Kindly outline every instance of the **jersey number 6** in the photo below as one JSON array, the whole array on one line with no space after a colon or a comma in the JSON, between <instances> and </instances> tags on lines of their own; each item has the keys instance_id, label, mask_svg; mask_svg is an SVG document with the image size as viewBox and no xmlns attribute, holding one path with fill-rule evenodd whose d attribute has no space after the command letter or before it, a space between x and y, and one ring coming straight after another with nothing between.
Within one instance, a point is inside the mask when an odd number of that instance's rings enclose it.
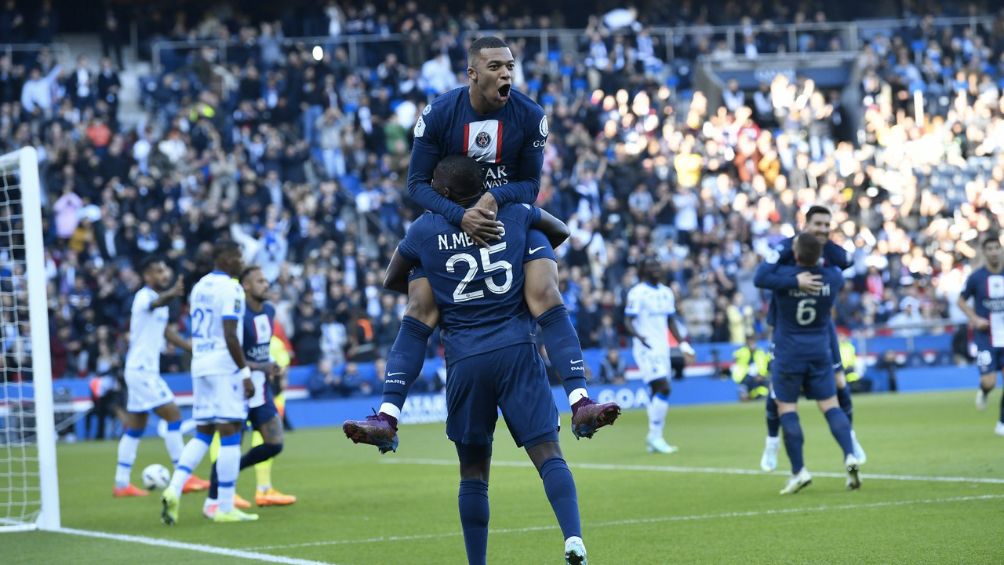
<instances>
[{"instance_id":1,"label":"jersey number 6","mask_svg":"<svg viewBox=\"0 0 1004 565\"><path fill-rule=\"evenodd\" d=\"M816 307L816 299L807 298L799 301L796 310L796 320L799 325L806 326L812 324L815 320L817 316Z\"/></svg>"},{"instance_id":2,"label":"jersey number 6","mask_svg":"<svg viewBox=\"0 0 1004 565\"><path fill-rule=\"evenodd\" d=\"M483 290L464 292L478 274L479 264L476 258L470 253L459 253L450 257L446 263L446 269L448 273L455 274L457 263L467 263L468 270L453 292L454 303L460 303L485 297ZM497 285L490 276L484 280L489 291L495 294L504 294L511 289L513 281L512 266L510 262L503 260L492 262L491 254L506 250L506 241L489 247L480 249L481 267L486 275L499 271L504 271L505 279L502 285Z\"/></svg>"}]
</instances>

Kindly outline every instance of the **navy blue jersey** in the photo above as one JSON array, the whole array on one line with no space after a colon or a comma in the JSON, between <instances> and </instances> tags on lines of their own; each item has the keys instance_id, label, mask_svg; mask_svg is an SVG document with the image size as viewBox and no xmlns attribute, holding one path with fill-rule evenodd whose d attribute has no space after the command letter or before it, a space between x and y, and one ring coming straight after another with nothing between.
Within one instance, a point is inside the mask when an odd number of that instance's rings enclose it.
<instances>
[{"instance_id":1,"label":"navy blue jersey","mask_svg":"<svg viewBox=\"0 0 1004 565\"><path fill-rule=\"evenodd\" d=\"M832 325L830 312L837 294L844 284L843 275L835 268L814 267L810 268L795 266L762 264L754 281L758 287L772 290L778 309L773 339L775 360L778 372L795 373L803 371L807 365L832 364L834 360L830 339ZM799 290L794 278L803 270L822 276L822 290L813 294Z\"/></svg>"},{"instance_id":2,"label":"navy blue jersey","mask_svg":"<svg viewBox=\"0 0 1004 565\"><path fill-rule=\"evenodd\" d=\"M506 226L502 239L487 248L480 247L468 236L440 215L427 212L412 224L398 249L403 257L421 265L433 290L441 314L440 326L449 362L511 345L532 342L532 321L523 298L525 244L529 227L539 221L540 210L524 204L510 204L499 209L498 218Z\"/></svg>"},{"instance_id":3,"label":"navy blue jersey","mask_svg":"<svg viewBox=\"0 0 1004 565\"><path fill-rule=\"evenodd\" d=\"M985 266L971 273L967 279L961 295L965 299L973 298L973 309L978 316L987 319L990 323L990 328L986 330L974 330L974 340L981 349L986 346L999 347L1004 347L1004 273L992 273Z\"/></svg>"},{"instance_id":4,"label":"navy blue jersey","mask_svg":"<svg viewBox=\"0 0 1004 565\"><path fill-rule=\"evenodd\" d=\"M467 155L477 160L482 167L485 189L491 191L500 207L507 203L534 203L538 194L544 147L548 133L548 124L542 108L527 96L511 89L510 99L500 110L482 115L477 114L471 105L469 87L460 87L440 96L424 109L414 128L414 142L408 174L408 194L423 207L445 217L451 224L459 226L465 209L435 192L430 183L434 169L441 159L449 155Z\"/></svg>"},{"instance_id":5,"label":"navy blue jersey","mask_svg":"<svg viewBox=\"0 0 1004 565\"><path fill-rule=\"evenodd\" d=\"M836 267L843 271L853 266L853 254L835 243L828 240L824 245L821 258L821 265L825 267ZM783 240L771 248L772 253L767 258L766 263L771 264L792 266L796 264L793 250L794 236ZM777 311L775 302L772 296L769 306L767 318L767 323L772 326L776 326Z\"/></svg>"},{"instance_id":6,"label":"navy blue jersey","mask_svg":"<svg viewBox=\"0 0 1004 565\"><path fill-rule=\"evenodd\" d=\"M248 306L245 310L243 318L243 346L245 358L249 362L268 363L271 359L269 350L275 316L275 309L271 304L265 303L260 311L254 311Z\"/></svg>"}]
</instances>

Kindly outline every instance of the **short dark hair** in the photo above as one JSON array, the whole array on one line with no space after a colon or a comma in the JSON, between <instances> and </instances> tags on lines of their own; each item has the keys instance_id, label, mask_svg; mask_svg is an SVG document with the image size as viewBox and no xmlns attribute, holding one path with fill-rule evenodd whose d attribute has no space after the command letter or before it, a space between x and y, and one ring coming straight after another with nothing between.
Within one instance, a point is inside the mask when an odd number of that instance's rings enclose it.
<instances>
[{"instance_id":1,"label":"short dark hair","mask_svg":"<svg viewBox=\"0 0 1004 565\"><path fill-rule=\"evenodd\" d=\"M830 210L827 207L819 205L812 205L806 213L805 218L806 223L810 222L812 217L819 214L832 215Z\"/></svg>"},{"instance_id":2,"label":"short dark hair","mask_svg":"<svg viewBox=\"0 0 1004 565\"><path fill-rule=\"evenodd\" d=\"M250 265L243 269L243 270L240 274L238 280L242 285L245 279L245 278L255 271L259 271L261 270L260 266L256 265Z\"/></svg>"},{"instance_id":3,"label":"short dark hair","mask_svg":"<svg viewBox=\"0 0 1004 565\"><path fill-rule=\"evenodd\" d=\"M803 265L816 265L819 261L822 251L822 244L814 235L807 233L802 233L796 237L793 248L797 257L799 263Z\"/></svg>"},{"instance_id":4,"label":"short dark hair","mask_svg":"<svg viewBox=\"0 0 1004 565\"><path fill-rule=\"evenodd\" d=\"M142 259L138 266L139 272L141 274L146 274L147 271L155 265L159 263L163 263L165 261L161 256L153 254L155 255L148 255Z\"/></svg>"},{"instance_id":5,"label":"short dark hair","mask_svg":"<svg viewBox=\"0 0 1004 565\"><path fill-rule=\"evenodd\" d=\"M981 244L981 248L985 249L988 245L992 243L996 243L1000 244L1000 236L999 232L995 231L988 231L984 236L984 238Z\"/></svg>"},{"instance_id":6,"label":"short dark hair","mask_svg":"<svg viewBox=\"0 0 1004 565\"><path fill-rule=\"evenodd\" d=\"M446 186L450 191L450 198L458 202L468 200L480 194L483 190L483 176L479 163L472 158L462 155L449 155L438 163L434 172L434 176L438 184Z\"/></svg>"},{"instance_id":7,"label":"short dark hair","mask_svg":"<svg viewBox=\"0 0 1004 565\"><path fill-rule=\"evenodd\" d=\"M509 47L503 39L495 36L484 36L473 41L467 52L468 66L472 65L473 61L479 56L481 51L485 49L504 48L508 48Z\"/></svg>"},{"instance_id":8,"label":"short dark hair","mask_svg":"<svg viewBox=\"0 0 1004 565\"><path fill-rule=\"evenodd\" d=\"M241 245L232 240L224 240L218 242L214 245L212 257L215 262L228 255L234 253L241 254Z\"/></svg>"}]
</instances>

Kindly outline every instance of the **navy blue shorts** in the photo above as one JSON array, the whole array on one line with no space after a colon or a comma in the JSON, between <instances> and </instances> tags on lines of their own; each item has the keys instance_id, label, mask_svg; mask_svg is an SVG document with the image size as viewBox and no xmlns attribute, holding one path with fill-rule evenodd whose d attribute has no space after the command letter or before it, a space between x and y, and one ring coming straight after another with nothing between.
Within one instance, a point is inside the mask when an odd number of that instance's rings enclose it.
<instances>
[{"instance_id":1,"label":"navy blue shorts","mask_svg":"<svg viewBox=\"0 0 1004 565\"><path fill-rule=\"evenodd\" d=\"M558 441L559 417L548 382L544 365L534 345L527 343L507 347L462 359L449 365L446 387L447 415L447 437L457 443L480 445L492 443L499 407L517 447L529 447L548 441Z\"/></svg>"},{"instance_id":2,"label":"navy blue shorts","mask_svg":"<svg viewBox=\"0 0 1004 565\"><path fill-rule=\"evenodd\" d=\"M1004 348L996 348L991 345L989 337L981 339L978 335L974 340L977 350L976 362L980 376L1000 371L1004 371Z\"/></svg>"},{"instance_id":3,"label":"navy blue shorts","mask_svg":"<svg viewBox=\"0 0 1004 565\"><path fill-rule=\"evenodd\" d=\"M260 406L248 409L248 420L253 430L260 430L262 426L278 415L278 411L271 392L266 382L265 389L265 402Z\"/></svg>"},{"instance_id":4,"label":"navy blue shorts","mask_svg":"<svg viewBox=\"0 0 1004 565\"><path fill-rule=\"evenodd\" d=\"M775 399L788 403L796 403L803 390L807 399L814 400L823 400L836 395L836 387L832 365L828 362L818 364L806 364L803 370L796 372L782 372L776 369L772 370L771 385L771 394Z\"/></svg>"}]
</instances>

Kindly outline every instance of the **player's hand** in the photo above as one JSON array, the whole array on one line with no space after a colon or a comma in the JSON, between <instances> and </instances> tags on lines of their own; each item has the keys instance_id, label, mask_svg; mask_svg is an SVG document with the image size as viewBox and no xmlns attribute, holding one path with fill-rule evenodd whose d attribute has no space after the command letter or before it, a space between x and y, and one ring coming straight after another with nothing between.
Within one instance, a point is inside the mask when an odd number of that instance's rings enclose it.
<instances>
[{"instance_id":1,"label":"player's hand","mask_svg":"<svg viewBox=\"0 0 1004 565\"><path fill-rule=\"evenodd\" d=\"M806 271L802 271L796 277L799 290L809 293L819 293L822 289L822 279L821 275L814 274Z\"/></svg>"},{"instance_id":2,"label":"player's hand","mask_svg":"<svg viewBox=\"0 0 1004 565\"><path fill-rule=\"evenodd\" d=\"M250 378L246 378L242 380L243 385L245 398L249 399L253 397L255 392L254 384Z\"/></svg>"},{"instance_id":3,"label":"player's hand","mask_svg":"<svg viewBox=\"0 0 1004 565\"><path fill-rule=\"evenodd\" d=\"M487 210L496 215L498 211L498 204L494 196L491 192L485 192L475 205L475 208L479 208Z\"/></svg>"},{"instance_id":4,"label":"player's hand","mask_svg":"<svg viewBox=\"0 0 1004 565\"><path fill-rule=\"evenodd\" d=\"M988 319L980 317L978 317L972 321L972 326L974 330L983 331L989 330L990 326L990 323Z\"/></svg>"},{"instance_id":5,"label":"player's hand","mask_svg":"<svg viewBox=\"0 0 1004 565\"><path fill-rule=\"evenodd\" d=\"M688 364L694 362L696 358L696 352L689 342L683 340L679 345L679 349L684 356L685 360Z\"/></svg>"},{"instance_id":6,"label":"player's hand","mask_svg":"<svg viewBox=\"0 0 1004 565\"><path fill-rule=\"evenodd\" d=\"M462 231L469 235L479 246L486 247L490 245L488 242L500 239L503 233L503 224L495 219L496 217L495 212L486 209L473 207L466 210L462 219L460 227Z\"/></svg>"}]
</instances>

